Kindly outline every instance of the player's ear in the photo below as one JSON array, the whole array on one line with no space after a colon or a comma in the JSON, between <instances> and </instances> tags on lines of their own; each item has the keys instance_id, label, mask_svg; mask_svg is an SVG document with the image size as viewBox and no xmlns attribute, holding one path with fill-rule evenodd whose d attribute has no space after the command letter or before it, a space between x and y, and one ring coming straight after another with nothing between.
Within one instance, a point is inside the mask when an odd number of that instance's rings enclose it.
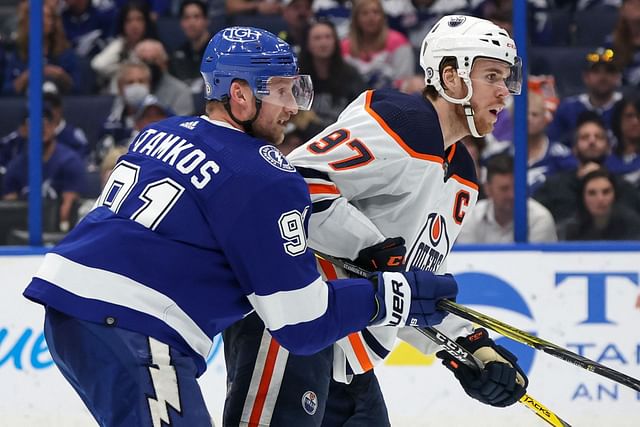
<instances>
[{"instance_id":1,"label":"player's ear","mask_svg":"<svg viewBox=\"0 0 640 427\"><path fill-rule=\"evenodd\" d=\"M447 65L442 69L441 76L441 80L443 88L448 92L451 92L454 96L458 97L459 92L462 88L463 83L461 79L458 75L456 68L452 65Z\"/></svg>"},{"instance_id":2,"label":"player's ear","mask_svg":"<svg viewBox=\"0 0 640 427\"><path fill-rule=\"evenodd\" d=\"M245 86L248 86L242 83L244 82L236 80L231 83L229 90L230 99L237 103L241 103L246 102Z\"/></svg>"}]
</instances>

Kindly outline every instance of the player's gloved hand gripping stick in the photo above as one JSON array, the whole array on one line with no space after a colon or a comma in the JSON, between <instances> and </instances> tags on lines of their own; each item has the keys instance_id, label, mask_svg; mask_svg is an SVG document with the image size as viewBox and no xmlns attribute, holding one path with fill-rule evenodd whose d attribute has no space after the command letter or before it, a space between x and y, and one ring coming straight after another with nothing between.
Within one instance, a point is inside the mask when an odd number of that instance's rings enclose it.
<instances>
[{"instance_id":1,"label":"player's gloved hand gripping stick","mask_svg":"<svg viewBox=\"0 0 640 427\"><path fill-rule=\"evenodd\" d=\"M482 400L482 384L486 384L492 377L487 378L486 376L502 375L501 366L505 363L493 364L493 368L486 370L484 381L477 381L477 377L485 369L482 361L445 335L426 324L427 328L415 328L444 349L438 355L442 358L447 359L447 353L464 365L466 370L457 371L461 366L454 367L455 363L451 358L443 362L448 368L452 370L468 394L484 403L492 404L486 400ZM509 393L504 394L504 389L500 387L500 380L496 383L489 381L489 387L498 394L488 393L486 397L494 400L497 406L507 406L515 401L512 396L521 396L519 401L533 411L548 424L558 427L571 426L530 396L524 393L527 384L523 372L521 376L524 383L521 387L523 393L519 393L514 390ZM392 257L404 257L404 240L400 238L394 238L365 249L360 252L356 262L367 267L381 266L381 269L392 267L398 271L402 269L403 262L387 262ZM316 255L359 276L369 277L372 272L348 261L315 251ZM375 258L370 255L376 253L376 245L384 250ZM480 385L480 390L473 388ZM448 280L455 281L451 276Z\"/></svg>"},{"instance_id":2,"label":"player's gloved hand gripping stick","mask_svg":"<svg viewBox=\"0 0 640 427\"><path fill-rule=\"evenodd\" d=\"M634 378L587 358L570 351L555 344L521 330L515 327L467 307L442 298L438 303L439 308L487 328L513 340L524 344L594 373L595 373L640 392L640 380ZM354 274L366 277L370 272L346 260L314 251L320 257Z\"/></svg>"}]
</instances>

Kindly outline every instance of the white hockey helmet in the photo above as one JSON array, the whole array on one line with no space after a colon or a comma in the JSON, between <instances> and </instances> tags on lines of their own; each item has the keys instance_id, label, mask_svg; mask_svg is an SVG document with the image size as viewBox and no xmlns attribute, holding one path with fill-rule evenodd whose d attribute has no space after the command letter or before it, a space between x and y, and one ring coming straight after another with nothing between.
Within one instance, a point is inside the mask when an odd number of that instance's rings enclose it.
<instances>
[{"instance_id":1,"label":"white hockey helmet","mask_svg":"<svg viewBox=\"0 0 640 427\"><path fill-rule=\"evenodd\" d=\"M499 60L504 62L510 66L511 73L504 83L511 94L520 94L522 83L522 70L521 61L517 54L515 43L505 30L487 20L470 16L458 15L449 15L443 17L438 21L424 38L420 52L420 64L425 73L425 85L434 87L443 98L450 102L463 105L472 135L478 137L473 120L473 112L469 103L473 93L470 77L471 69L476 58L483 58ZM467 96L460 99L453 98L446 94L440 80L440 68L443 58L454 57L457 61L457 72L468 88Z\"/></svg>"}]
</instances>

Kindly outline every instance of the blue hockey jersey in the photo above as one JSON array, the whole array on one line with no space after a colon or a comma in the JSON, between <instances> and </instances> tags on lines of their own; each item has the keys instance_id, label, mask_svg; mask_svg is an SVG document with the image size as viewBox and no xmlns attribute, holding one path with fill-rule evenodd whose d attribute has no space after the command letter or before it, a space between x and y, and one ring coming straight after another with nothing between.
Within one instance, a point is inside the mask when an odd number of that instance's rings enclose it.
<instances>
[{"instance_id":1,"label":"blue hockey jersey","mask_svg":"<svg viewBox=\"0 0 640 427\"><path fill-rule=\"evenodd\" d=\"M374 311L373 288L367 279L353 279L337 282L324 282L317 271L314 256L307 250L306 235L311 202L305 182L276 148L222 123L204 117L175 117L153 124L141 131L117 164L94 208L46 258L23 295L30 299L84 320L118 326L154 337L195 358L201 374L206 368L205 360L216 334L255 309L275 338L292 352L304 354L319 351L347 334L365 328Z\"/></svg>"}]
</instances>

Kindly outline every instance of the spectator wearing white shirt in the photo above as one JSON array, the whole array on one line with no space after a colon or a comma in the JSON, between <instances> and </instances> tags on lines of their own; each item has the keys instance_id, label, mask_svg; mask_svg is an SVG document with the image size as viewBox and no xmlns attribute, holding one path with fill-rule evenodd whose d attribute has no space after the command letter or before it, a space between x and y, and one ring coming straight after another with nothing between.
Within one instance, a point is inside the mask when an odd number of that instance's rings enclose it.
<instances>
[{"instance_id":1,"label":"spectator wearing white shirt","mask_svg":"<svg viewBox=\"0 0 640 427\"><path fill-rule=\"evenodd\" d=\"M487 163L487 180L483 187L488 198L478 201L469 218L465 219L465 225L457 239L457 243L514 243L513 211L514 207L514 190L513 159L505 154L493 157ZM545 207L530 197L527 201L528 231L528 242L557 242L557 237L555 223L551 214Z\"/></svg>"}]
</instances>

